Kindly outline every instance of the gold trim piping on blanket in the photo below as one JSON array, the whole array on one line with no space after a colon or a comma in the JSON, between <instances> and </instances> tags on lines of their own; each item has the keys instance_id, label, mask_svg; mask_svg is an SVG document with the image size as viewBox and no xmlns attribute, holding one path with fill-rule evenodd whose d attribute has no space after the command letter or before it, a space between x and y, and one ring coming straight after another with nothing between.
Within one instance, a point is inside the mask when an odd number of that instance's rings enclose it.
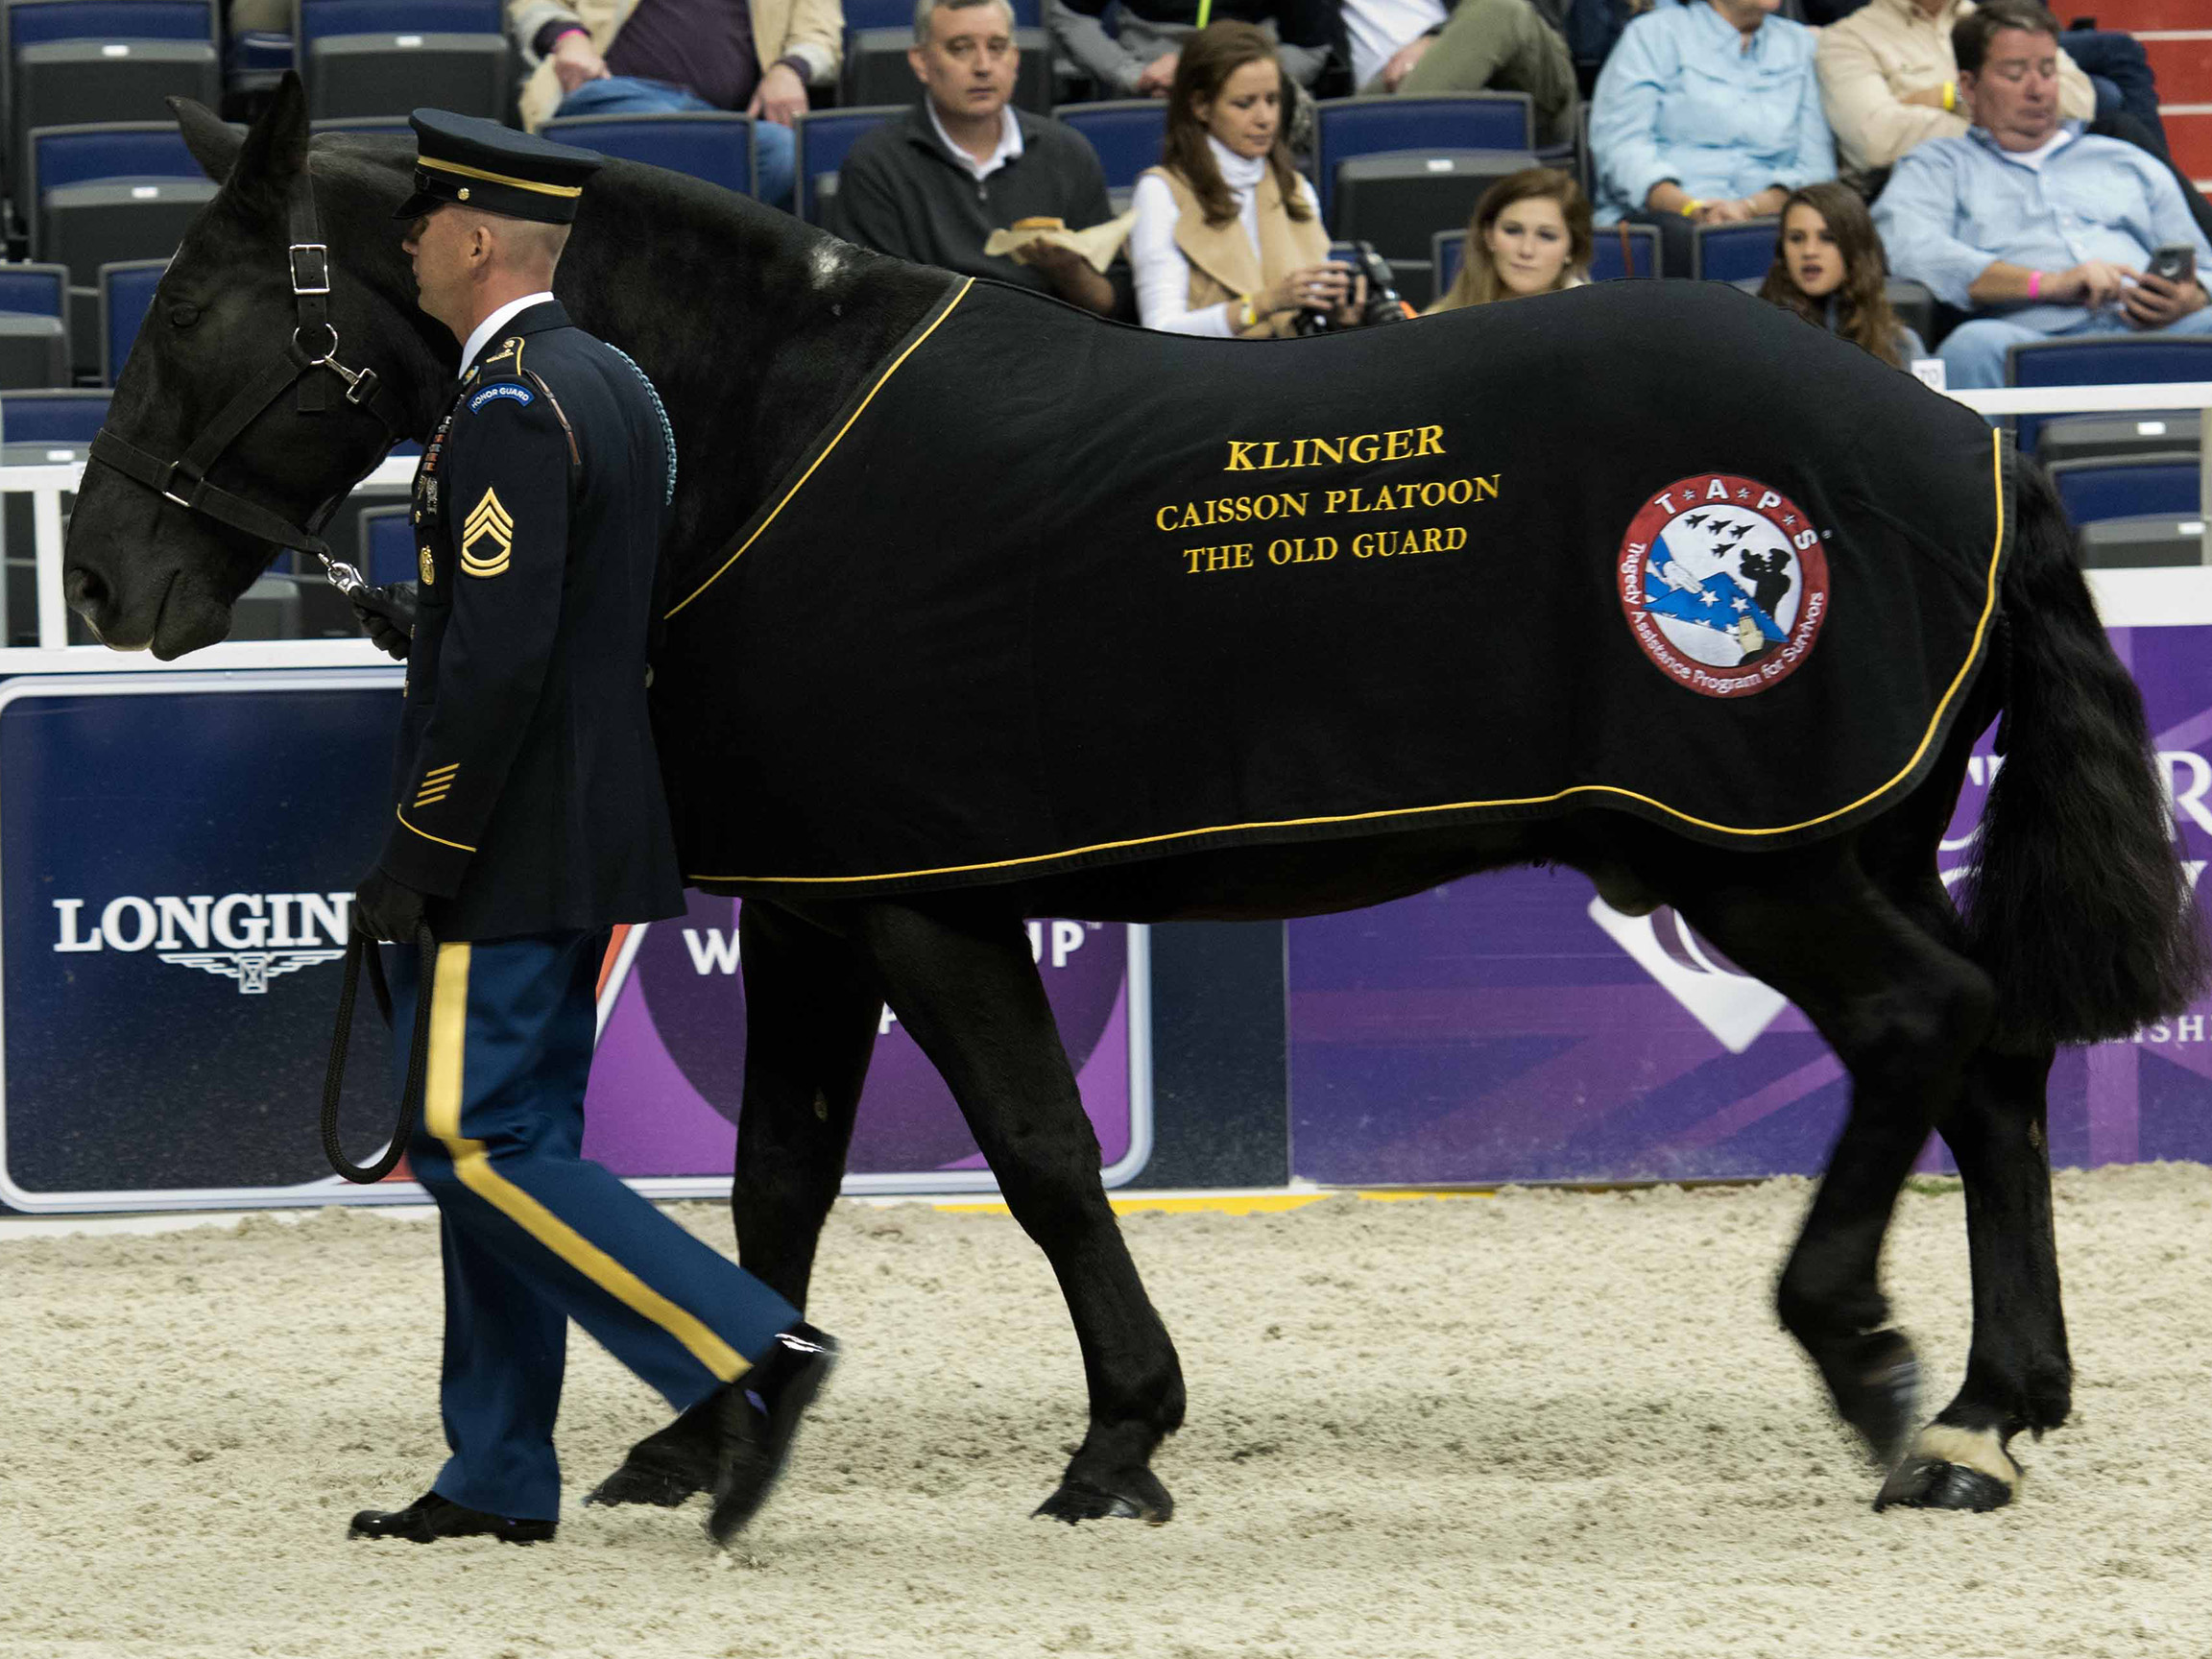
<instances>
[{"instance_id":1,"label":"gold trim piping on blanket","mask_svg":"<svg viewBox=\"0 0 2212 1659\"><path fill-rule=\"evenodd\" d=\"M1693 816L1636 791L1610 785L1576 785L1544 796L1484 801L1472 801L1349 814L1223 825L1093 844L1046 854L963 865L850 877L747 877L692 873L685 880L786 885L854 885L1009 869L1094 854L1223 833L1364 822L1464 810L1549 805L1580 794L1610 795L1635 801L1688 825L1732 836L1769 837L1799 832L1846 816L1884 796L1917 768L1982 652L1998 596L1998 565L2004 551L2008 528L2004 499L2002 433L1991 429L1996 528L1986 572L1984 602L1970 646L1911 757L1892 778L1847 805L1795 824L1753 830L1722 825Z\"/></svg>"},{"instance_id":2,"label":"gold trim piping on blanket","mask_svg":"<svg viewBox=\"0 0 2212 1659\"><path fill-rule=\"evenodd\" d=\"M663 614L666 621L682 611L724 574L763 534L842 440L878 392L964 299L975 281L973 277L965 279L927 325L888 367L830 440L756 528L713 573Z\"/></svg>"}]
</instances>

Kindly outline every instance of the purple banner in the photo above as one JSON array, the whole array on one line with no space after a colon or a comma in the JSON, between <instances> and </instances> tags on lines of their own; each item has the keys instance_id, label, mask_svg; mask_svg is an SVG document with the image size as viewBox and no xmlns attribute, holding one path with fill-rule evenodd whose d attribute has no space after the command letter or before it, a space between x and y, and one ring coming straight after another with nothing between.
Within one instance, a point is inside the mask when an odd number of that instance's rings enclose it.
<instances>
[{"instance_id":1,"label":"purple banner","mask_svg":"<svg viewBox=\"0 0 2212 1659\"><path fill-rule=\"evenodd\" d=\"M1488 1183L1520 1180L1674 1180L1817 1172L1842 1119L1848 1090L1840 1066L1795 1007L1727 963L1669 910L1636 920L1607 909L1578 875L1521 870L1461 881L1378 909L1296 922L1287 930L1293 1171L1301 1178L1331 1184ZM2053 1163L2083 1166L2158 1159L2212 1160L2212 1049L2205 1037L2211 1000L2129 1041L2061 1052L2050 1081ZM2212 844L2212 630L2178 627L2113 631L2114 645L2141 684L2173 795L2175 827L2194 881ZM1964 857L1992 772L1985 734L1939 860L1948 879ZM1950 1168L1939 1142L1932 1142L1922 1167Z\"/></svg>"},{"instance_id":2,"label":"purple banner","mask_svg":"<svg viewBox=\"0 0 2212 1659\"><path fill-rule=\"evenodd\" d=\"M727 1183L732 1167L744 1072L746 1025L736 930L737 901L693 892L686 917L631 930L617 945L601 996L602 1030L587 1099L586 1153L626 1177ZM1031 945L1112 1185L1135 1175L1149 1147L1149 1115L1142 1010L1142 930L1061 920L1029 923ZM847 1190L947 1190L989 1186L990 1176L947 1087L908 1033L887 1012L879 1030L848 1159Z\"/></svg>"}]
</instances>

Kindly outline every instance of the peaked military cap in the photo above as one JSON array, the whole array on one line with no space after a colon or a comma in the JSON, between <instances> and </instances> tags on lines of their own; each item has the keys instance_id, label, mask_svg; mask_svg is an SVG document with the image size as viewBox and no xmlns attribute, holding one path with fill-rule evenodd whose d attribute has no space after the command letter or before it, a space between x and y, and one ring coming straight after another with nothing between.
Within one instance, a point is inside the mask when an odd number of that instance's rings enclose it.
<instances>
[{"instance_id":1,"label":"peaked military cap","mask_svg":"<svg viewBox=\"0 0 2212 1659\"><path fill-rule=\"evenodd\" d=\"M509 217L557 224L572 223L585 181L604 163L604 156L553 142L487 120L439 109L418 108L409 117L418 144L413 192L394 217L411 220L453 202Z\"/></svg>"}]
</instances>

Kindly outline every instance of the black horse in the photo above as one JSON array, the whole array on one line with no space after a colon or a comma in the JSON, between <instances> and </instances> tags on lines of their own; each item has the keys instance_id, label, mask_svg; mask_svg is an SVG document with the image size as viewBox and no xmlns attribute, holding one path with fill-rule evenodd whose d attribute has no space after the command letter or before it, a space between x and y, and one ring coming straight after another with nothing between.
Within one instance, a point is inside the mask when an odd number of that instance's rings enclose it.
<instances>
[{"instance_id":1,"label":"black horse","mask_svg":"<svg viewBox=\"0 0 2212 1659\"><path fill-rule=\"evenodd\" d=\"M1997 644L1960 669L1957 717L1931 731L1914 779L1840 828L1764 850L1684 833L1654 817L1573 802L1519 820L1341 823L1311 839L1164 842L1138 858L872 897L738 883L749 1028L733 1213L744 1263L804 1307L819 1229L834 1198L880 1009L887 1000L949 1082L1017 1218L1047 1256L1070 1304L1089 1383L1090 1429L1044 1515L1167 1519L1172 1503L1148 1460L1186 1411L1179 1359L1128 1256L1100 1185L1098 1154L1025 942L1025 916L1132 920L1286 918L1377 903L1485 869L1541 861L1584 871L1618 908L1674 907L1736 961L1797 1001L1854 1080L1848 1118L1778 1286L1779 1316L1813 1359L1838 1409L1887 1472L1878 1502L1984 1509L2009 1501L2019 1476L2008 1443L2063 1423L2071 1401L2044 1133L2046 1074L2057 1044L2118 1037L2184 1004L2204 973L2194 905L2172 849L2137 692L2105 643L2049 484L2024 469L2010 492L2014 539L1993 604ZM299 523L381 459L397 426L421 437L444 406L456 362L452 340L420 311L390 212L408 188L408 156L394 143L309 135L296 82L242 140L197 106L179 107L186 142L223 189L184 239L116 387L107 458L85 475L69 533L68 600L108 644L172 659L224 637L232 603ZM753 203L654 170L611 164L589 194L560 271L561 297L579 325L631 351L658 384L682 445L670 591L693 593L884 358L946 302L951 277L857 252ZM1877 1266L1895 1196L1932 1128L1950 1143L1964 1180L1974 1296L1971 1354L1958 1397L1918 1432L1915 1351L1889 1322ZM2008 757L1991 796L1970 901L1962 917L1938 880L1935 858L1977 734L2003 713ZM711 727L664 707L663 764L693 792L718 763ZM1223 349L1279 366L1328 343ZM1807 362L1856 373L1805 330ZM1591 317L1623 301L1566 296ZM1896 375L1897 399L1928 396Z\"/></svg>"}]
</instances>

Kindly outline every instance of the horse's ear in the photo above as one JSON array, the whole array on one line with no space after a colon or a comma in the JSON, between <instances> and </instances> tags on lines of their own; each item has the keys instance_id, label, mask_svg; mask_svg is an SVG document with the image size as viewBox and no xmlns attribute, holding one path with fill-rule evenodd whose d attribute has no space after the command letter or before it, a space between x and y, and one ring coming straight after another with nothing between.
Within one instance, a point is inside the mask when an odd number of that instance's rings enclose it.
<instances>
[{"instance_id":1,"label":"horse's ear","mask_svg":"<svg viewBox=\"0 0 2212 1659\"><path fill-rule=\"evenodd\" d=\"M190 99L174 97L167 101L178 120L182 138L189 153L212 181L221 184L229 176L241 147L241 134L204 106Z\"/></svg>"},{"instance_id":2,"label":"horse's ear","mask_svg":"<svg viewBox=\"0 0 2212 1659\"><path fill-rule=\"evenodd\" d=\"M249 199L259 197L278 204L288 195L291 182L306 169L310 134L302 84L296 71L286 71L268 108L248 131L227 181L233 193Z\"/></svg>"}]
</instances>

